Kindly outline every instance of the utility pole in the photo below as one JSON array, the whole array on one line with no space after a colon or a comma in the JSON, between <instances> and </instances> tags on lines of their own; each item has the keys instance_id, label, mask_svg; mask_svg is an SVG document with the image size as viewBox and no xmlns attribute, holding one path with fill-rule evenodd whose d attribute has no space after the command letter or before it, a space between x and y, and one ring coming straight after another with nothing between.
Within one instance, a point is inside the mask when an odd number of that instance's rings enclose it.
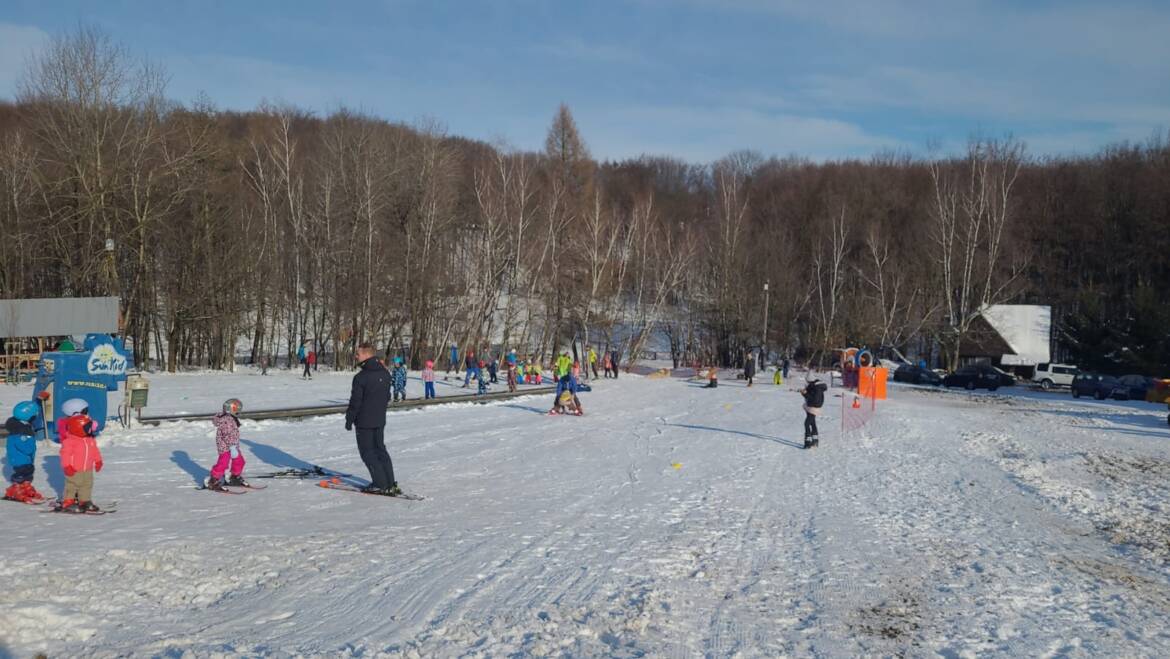
<instances>
[{"instance_id":1,"label":"utility pole","mask_svg":"<svg viewBox=\"0 0 1170 659\"><path fill-rule=\"evenodd\" d=\"M767 337L769 302L769 282L767 280L764 285L765 301L765 307L763 323L763 333L761 339L761 345L762 349L761 362L760 366L762 367L767 359L767 349L766 347Z\"/></svg>"}]
</instances>

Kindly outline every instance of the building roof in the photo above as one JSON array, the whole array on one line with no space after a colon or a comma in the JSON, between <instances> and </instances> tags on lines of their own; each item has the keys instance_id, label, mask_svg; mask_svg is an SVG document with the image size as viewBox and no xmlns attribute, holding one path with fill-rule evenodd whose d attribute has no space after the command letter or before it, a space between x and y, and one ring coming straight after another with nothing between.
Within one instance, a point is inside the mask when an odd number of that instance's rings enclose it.
<instances>
[{"instance_id":1,"label":"building roof","mask_svg":"<svg viewBox=\"0 0 1170 659\"><path fill-rule=\"evenodd\" d=\"M118 323L120 301L118 297L93 297L89 298L61 298L0 300L0 338L10 338L84 335L90 333L116 334L119 330Z\"/></svg>"}]
</instances>

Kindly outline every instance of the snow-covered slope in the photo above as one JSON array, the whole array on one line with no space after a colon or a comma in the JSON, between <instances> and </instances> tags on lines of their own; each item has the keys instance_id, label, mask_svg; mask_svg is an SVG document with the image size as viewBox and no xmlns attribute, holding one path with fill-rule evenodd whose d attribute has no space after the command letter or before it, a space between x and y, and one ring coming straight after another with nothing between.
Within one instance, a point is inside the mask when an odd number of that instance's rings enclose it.
<instances>
[{"instance_id":1,"label":"snow-covered slope","mask_svg":"<svg viewBox=\"0 0 1170 659\"><path fill-rule=\"evenodd\" d=\"M192 489L215 456L210 424L179 424L112 432L103 440L107 468L97 477L96 500L120 502L116 515L81 517L46 514L15 504L0 504L5 543L0 544L0 655L101 656L207 655L438 656L572 655L577 656L838 656L864 654L1165 656L1170 653L1170 490L1170 446L1162 410L1051 398L958 394L898 388L867 427L841 438L837 428L839 399L831 397L818 450L800 450L800 397L786 386L724 384L710 391L683 381L622 376L583 396L587 417L547 417L545 397L475 406L441 406L389 415L388 442L400 483L428 500L411 502L323 490L310 482L269 481L269 489L232 497ZM243 429L250 472L312 463L364 474L340 416L305 421L247 423ZM41 453L36 485L49 490L53 461Z\"/></svg>"}]
</instances>

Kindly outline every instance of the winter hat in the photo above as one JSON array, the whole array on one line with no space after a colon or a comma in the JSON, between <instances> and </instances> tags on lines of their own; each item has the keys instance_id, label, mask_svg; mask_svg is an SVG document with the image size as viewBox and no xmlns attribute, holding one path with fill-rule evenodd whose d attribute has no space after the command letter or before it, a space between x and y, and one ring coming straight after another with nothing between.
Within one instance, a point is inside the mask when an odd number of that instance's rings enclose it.
<instances>
[{"instance_id":1,"label":"winter hat","mask_svg":"<svg viewBox=\"0 0 1170 659\"><path fill-rule=\"evenodd\" d=\"M31 401L22 401L14 406L13 412L13 416L20 421L27 423L39 415L39 410L37 405Z\"/></svg>"},{"instance_id":2,"label":"winter hat","mask_svg":"<svg viewBox=\"0 0 1170 659\"><path fill-rule=\"evenodd\" d=\"M568 391L564 391L560 396L559 400L562 405L572 402L572 394Z\"/></svg>"},{"instance_id":3,"label":"winter hat","mask_svg":"<svg viewBox=\"0 0 1170 659\"><path fill-rule=\"evenodd\" d=\"M432 368L434 364L433 360L426 360L425 364L427 368Z\"/></svg>"},{"instance_id":4,"label":"winter hat","mask_svg":"<svg viewBox=\"0 0 1170 659\"><path fill-rule=\"evenodd\" d=\"M394 364L399 365L403 364L402 363L402 358L400 357L394 357Z\"/></svg>"},{"instance_id":5,"label":"winter hat","mask_svg":"<svg viewBox=\"0 0 1170 659\"><path fill-rule=\"evenodd\" d=\"M818 379L816 375L810 372L810 373L806 374L806 378L805 379L807 383L812 383L818 381Z\"/></svg>"},{"instance_id":6,"label":"winter hat","mask_svg":"<svg viewBox=\"0 0 1170 659\"><path fill-rule=\"evenodd\" d=\"M242 403L239 399L231 398L224 402L222 408L224 413L235 415L239 414L242 410Z\"/></svg>"},{"instance_id":7,"label":"winter hat","mask_svg":"<svg viewBox=\"0 0 1170 659\"><path fill-rule=\"evenodd\" d=\"M85 400L78 398L67 399L63 404L61 408L63 413L67 416L72 416L82 414L87 414L88 410L88 404Z\"/></svg>"}]
</instances>

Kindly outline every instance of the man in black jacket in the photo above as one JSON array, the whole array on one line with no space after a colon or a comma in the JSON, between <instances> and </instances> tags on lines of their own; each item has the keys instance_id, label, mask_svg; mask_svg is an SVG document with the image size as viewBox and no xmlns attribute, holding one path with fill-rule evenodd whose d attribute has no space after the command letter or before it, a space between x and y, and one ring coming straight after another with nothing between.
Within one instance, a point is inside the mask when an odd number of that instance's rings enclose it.
<instances>
[{"instance_id":1,"label":"man in black jacket","mask_svg":"<svg viewBox=\"0 0 1170 659\"><path fill-rule=\"evenodd\" d=\"M376 359L374 346L364 342L356 348L360 371L353 377L350 401L346 413L345 427L347 431L356 428L357 443L361 457L370 473L372 484L362 489L368 493L386 494L396 494L401 493L394 478L392 462L384 444L384 432L387 408L391 395L391 376L385 367Z\"/></svg>"}]
</instances>

